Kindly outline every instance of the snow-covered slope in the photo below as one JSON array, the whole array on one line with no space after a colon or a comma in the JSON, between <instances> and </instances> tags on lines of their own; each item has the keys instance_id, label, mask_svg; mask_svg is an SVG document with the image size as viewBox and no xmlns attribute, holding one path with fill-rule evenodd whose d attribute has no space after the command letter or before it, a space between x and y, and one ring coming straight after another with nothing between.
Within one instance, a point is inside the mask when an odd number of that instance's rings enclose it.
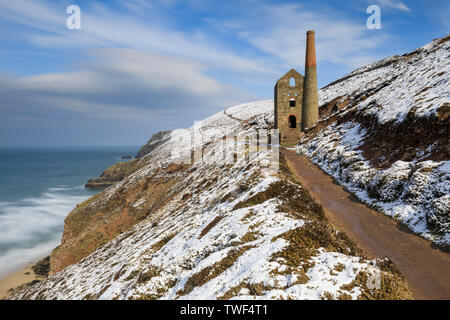
<instances>
[{"instance_id":1,"label":"snow-covered slope","mask_svg":"<svg viewBox=\"0 0 450 320\"><path fill-rule=\"evenodd\" d=\"M254 130L271 128L273 120L273 101L269 100L233 107L204 120L198 129L202 132L201 136L194 136L195 145L203 147L204 161L198 161L180 171L184 177L168 190L174 197L135 226L104 245L78 263L69 266L44 281L13 297L19 299L262 299L313 299L328 298L355 299L359 297L394 298L411 298L404 282L386 260L367 260L346 236L329 225L321 209L298 184L293 181L281 162L279 172L269 171L272 158L271 149L257 149L244 138ZM171 139L145 156L146 165L134 174L107 189L86 206L93 208L107 202L117 194L130 198L128 191L159 172L159 179L165 179L164 173L176 170L173 150L189 149L184 130L172 131ZM136 196L127 205L127 210L145 207L149 198ZM222 137L233 132L239 134L236 143L223 145ZM224 149L237 155L234 163L225 163L221 161Z\"/></svg>"},{"instance_id":2,"label":"snow-covered slope","mask_svg":"<svg viewBox=\"0 0 450 320\"><path fill-rule=\"evenodd\" d=\"M422 236L444 246L450 245L450 167L449 159L450 71L450 40L446 37L435 41L409 54L389 58L356 70L348 76L320 90L320 102L322 106L323 118L314 132L303 139L298 150L310 158L362 200L403 223Z\"/></svg>"},{"instance_id":3,"label":"snow-covered slope","mask_svg":"<svg viewBox=\"0 0 450 320\"><path fill-rule=\"evenodd\" d=\"M439 107L449 102L450 42L448 38L438 39L421 48L402 56L394 56L355 70L343 79L327 86L319 91L319 105L323 105L337 98L341 101L348 99L358 100L360 94L366 95L365 100L358 103L357 108L365 115L374 115L380 124L390 122L399 123L405 120L409 112L413 109L415 117L429 117L436 114Z\"/></svg>"}]
</instances>

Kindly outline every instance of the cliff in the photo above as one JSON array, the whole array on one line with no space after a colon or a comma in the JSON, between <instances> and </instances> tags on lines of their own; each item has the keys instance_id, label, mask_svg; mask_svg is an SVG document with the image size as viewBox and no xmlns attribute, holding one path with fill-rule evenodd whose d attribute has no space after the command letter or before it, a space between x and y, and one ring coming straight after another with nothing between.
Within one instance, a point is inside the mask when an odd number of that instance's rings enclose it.
<instances>
[{"instance_id":1,"label":"cliff","mask_svg":"<svg viewBox=\"0 0 450 320\"><path fill-rule=\"evenodd\" d=\"M144 164L139 161L137 158L128 162L119 162L112 165L105 170L98 178L90 179L85 185L86 188L105 188L110 186L117 182L121 181L123 179L136 171L141 168Z\"/></svg>"},{"instance_id":2,"label":"cliff","mask_svg":"<svg viewBox=\"0 0 450 320\"><path fill-rule=\"evenodd\" d=\"M140 159L170 139L171 129L166 131L161 131L152 135L150 139L138 152L136 159L130 161L124 162L119 162L108 167L99 177L91 179L85 184L85 188L104 188L108 187L130 175L136 171L144 166L144 163L140 161Z\"/></svg>"},{"instance_id":3,"label":"cliff","mask_svg":"<svg viewBox=\"0 0 450 320\"><path fill-rule=\"evenodd\" d=\"M144 145L141 148L138 152L136 158L140 158L148 154L158 147L166 142L170 139L170 136L171 130L168 130L164 131L160 131L152 135L152 136L148 142Z\"/></svg>"}]
</instances>

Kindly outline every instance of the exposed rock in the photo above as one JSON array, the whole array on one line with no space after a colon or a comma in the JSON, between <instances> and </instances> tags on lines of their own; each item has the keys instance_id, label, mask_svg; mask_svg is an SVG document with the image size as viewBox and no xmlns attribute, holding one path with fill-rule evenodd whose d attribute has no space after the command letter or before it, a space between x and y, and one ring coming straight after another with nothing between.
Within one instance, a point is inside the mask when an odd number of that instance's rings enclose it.
<instances>
[{"instance_id":1,"label":"exposed rock","mask_svg":"<svg viewBox=\"0 0 450 320\"><path fill-rule=\"evenodd\" d=\"M85 188L100 189L105 188L110 186L122 180L129 175L140 169L143 165L138 159L143 157L155 149L162 144L170 139L171 130L166 131L161 131L153 135L149 141L140 149L135 159L131 161L127 162L119 162L112 165L104 171L100 177L91 179L85 184ZM123 159L131 159L134 158L130 155L125 155L120 158Z\"/></svg>"},{"instance_id":2,"label":"exposed rock","mask_svg":"<svg viewBox=\"0 0 450 320\"><path fill-rule=\"evenodd\" d=\"M127 162L119 162L112 165L104 171L100 177L89 180L85 185L86 188L105 188L115 183L120 181L131 174L139 169L144 165L137 159Z\"/></svg>"},{"instance_id":3,"label":"exposed rock","mask_svg":"<svg viewBox=\"0 0 450 320\"><path fill-rule=\"evenodd\" d=\"M173 131L169 130L165 130L167 131L160 131L152 135L152 136L148 142L143 146L141 148L138 152L136 158L140 158L143 157L148 154L162 144L170 139L170 133Z\"/></svg>"},{"instance_id":4,"label":"exposed rock","mask_svg":"<svg viewBox=\"0 0 450 320\"><path fill-rule=\"evenodd\" d=\"M50 269L50 256L48 256L43 259L39 261L34 265L31 267L34 273L39 276L47 277L49 273Z\"/></svg>"}]
</instances>

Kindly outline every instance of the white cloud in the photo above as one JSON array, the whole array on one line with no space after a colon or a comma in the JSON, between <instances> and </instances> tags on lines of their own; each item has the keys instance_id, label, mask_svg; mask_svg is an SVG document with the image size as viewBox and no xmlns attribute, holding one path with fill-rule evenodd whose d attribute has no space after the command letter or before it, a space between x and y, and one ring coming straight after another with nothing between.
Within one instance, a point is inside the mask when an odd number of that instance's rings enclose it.
<instances>
[{"instance_id":1,"label":"white cloud","mask_svg":"<svg viewBox=\"0 0 450 320\"><path fill-rule=\"evenodd\" d=\"M359 67L363 62L367 63L375 60L371 50L386 40L386 36L378 34L368 34L364 21L352 20L347 18L340 12L330 10L324 11L314 11L309 6L298 4L282 4L275 6L265 6L255 7L253 11L230 21L211 21L211 24L216 24L221 30L226 29L237 34L254 46L271 55L278 58L285 67L294 66L303 66L307 30L312 29L316 30L316 38L317 56L320 61L324 61L341 64L352 67Z\"/></svg>"},{"instance_id":2,"label":"white cloud","mask_svg":"<svg viewBox=\"0 0 450 320\"><path fill-rule=\"evenodd\" d=\"M383 8L387 8L394 9L406 12L410 12L411 10L410 8L406 6L403 2L394 0L376 0Z\"/></svg>"},{"instance_id":3,"label":"white cloud","mask_svg":"<svg viewBox=\"0 0 450 320\"><path fill-rule=\"evenodd\" d=\"M178 31L170 26L170 21L174 18L165 16L162 12L156 9L147 11L145 17L136 18L135 12L131 15L124 12L116 13L109 10L105 5L94 2L88 8L82 7L82 29L78 31L70 31L65 29L65 8L56 6L49 2L44 1L38 4L28 0L6 0L0 4L0 17L21 22L36 29L47 31L46 33L34 32L29 35L29 40L37 46L59 48L123 47L149 51L161 54L177 55L196 59L215 68L231 70L241 74L257 73L262 74L273 74L278 71L268 62L256 57L246 57L229 49L202 31L186 32ZM135 0L125 5L132 11L144 9L150 6L148 2ZM166 5L171 5L170 0Z\"/></svg>"},{"instance_id":4,"label":"white cloud","mask_svg":"<svg viewBox=\"0 0 450 320\"><path fill-rule=\"evenodd\" d=\"M252 10L239 10L235 19L209 20L212 30L230 32L232 37L244 39L251 50L238 51L216 38L206 30L182 31L173 26L174 16L168 16L153 3L142 0L120 2L129 11L113 12L106 6L93 1L89 7L82 7L82 31L67 31L64 24L59 21L59 12L65 19L65 11L46 1L34 5L35 10L24 10L30 5L30 0L5 0L0 6L4 19L13 19L33 22L32 26L48 32L32 32L29 36L29 40L36 45L44 47L78 49L82 48L115 47L138 49L164 55L181 56L200 61L211 69L223 74L227 73L240 78L242 82L260 83L262 79L274 79L284 70L293 66L298 68L303 66L305 46L305 34L307 29L315 29L317 33L317 53L320 60L344 65L348 67L359 67L361 62L368 63L379 57L370 51L386 40L380 33L367 34L364 22L343 16L342 12L329 10L323 11L299 4L262 5L252 6ZM173 1L167 1L167 6L173 5ZM140 11L145 12L145 16L139 15ZM393 0L380 0L391 3Z\"/></svg>"},{"instance_id":5,"label":"white cloud","mask_svg":"<svg viewBox=\"0 0 450 320\"><path fill-rule=\"evenodd\" d=\"M150 125L163 121L170 127L186 125L184 121L197 115L206 116L222 107L254 98L237 88L226 85L204 74L205 66L189 59L152 54L138 50L122 49L103 49L92 52L96 57L95 63L84 63L85 70L72 72L54 73L18 78L0 77L0 110L4 113L1 118L17 116L17 112L27 113L29 111L45 114L47 109L54 113L63 112L89 118L108 119L112 118L142 122L146 122Z\"/></svg>"}]
</instances>

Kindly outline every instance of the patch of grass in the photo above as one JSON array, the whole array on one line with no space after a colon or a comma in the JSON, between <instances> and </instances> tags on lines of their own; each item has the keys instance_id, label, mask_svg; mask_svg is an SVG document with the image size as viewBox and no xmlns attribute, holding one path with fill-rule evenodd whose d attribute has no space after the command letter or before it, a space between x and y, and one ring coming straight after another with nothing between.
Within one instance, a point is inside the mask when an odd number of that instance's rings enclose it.
<instances>
[{"instance_id":1,"label":"patch of grass","mask_svg":"<svg viewBox=\"0 0 450 320\"><path fill-rule=\"evenodd\" d=\"M281 194L281 200L284 202L280 205L279 210L291 214L295 218L311 218L322 221L326 220L326 218L322 206L315 202L310 195L307 190L296 185L290 184L284 186L284 190Z\"/></svg>"},{"instance_id":2,"label":"patch of grass","mask_svg":"<svg viewBox=\"0 0 450 320\"><path fill-rule=\"evenodd\" d=\"M228 300L232 298L233 297L237 296L240 291L244 288L246 288L247 283L240 283L240 284L231 288L221 296L216 298L218 299L216 300Z\"/></svg>"},{"instance_id":3,"label":"patch of grass","mask_svg":"<svg viewBox=\"0 0 450 320\"><path fill-rule=\"evenodd\" d=\"M139 276L140 270L133 270L130 274L125 280L125 281L129 281L135 279L138 274Z\"/></svg>"},{"instance_id":4,"label":"patch of grass","mask_svg":"<svg viewBox=\"0 0 450 320\"><path fill-rule=\"evenodd\" d=\"M289 266L288 265L284 271L280 271L277 269L271 271L272 276L273 275L279 275L288 276L296 273L297 279L295 282L291 283L290 286L301 284L305 284L309 281L309 277L306 274L305 269L307 268L300 267L300 268ZM309 265L313 267L313 264Z\"/></svg>"},{"instance_id":5,"label":"patch of grass","mask_svg":"<svg viewBox=\"0 0 450 320\"><path fill-rule=\"evenodd\" d=\"M95 300L95 296L90 294L85 295L82 299L83 300Z\"/></svg>"},{"instance_id":6,"label":"patch of grass","mask_svg":"<svg viewBox=\"0 0 450 320\"><path fill-rule=\"evenodd\" d=\"M278 181L270 185L269 188L264 191L258 193L240 202L234 206L233 210L249 207L257 205L262 203L270 199L278 197L279 193L280 192L276 189L277 185L282 181Z\"/></svg>"},{"instance_id":7,"label":"patch of grass","mask_svg":"<svg viewBox=\"0 0 450 320\"><path fill-rule=\"evenodd\" d=\"M285 180L280 180L271 184L267 189L252 196L236 204L233 210L254 206L262 203L270 199L276 198L280 199L282 203L277 210L291 214L293 217L298 218L310 217L319 220L326 220L324 213L323 208L315 202L306 190L298 185Z\"/></svg>"},{"instance_id":8,"label":"patch of grass","mask_svg":"<svg viewBox=\"0 0 450 320\"><path fill-rule=\"evenodd\" d=\"M199 287L203 285L212 279L216 277L232 266L236 262L239 257L253 246L245 246L238 248L234 248L229 251L226 257L211 266L206 267L198 272L192 275L186 282L183 290L180 290L176 293L179 295L184 295L188 294L197 287Z\"/></svg>"},{"instance_id":9,"label":"patch of grass","mask_svg":"<svg viewBox=\"0 0 450 320\"><path fill-rule=\"evenodd\" d=\"M240 242L242 243L246 243L251 242L257 239L258 239L258 235L260 235L260 233L256 231L249 231L241 237Z\"/></svg>"},{"instance_id":10,"label":"patch of grass","mask_svg":"<svg viewBox=\"0 0 450 320\"><path fill-rule=\"evenodd\" d=\"M358 297L358 300L409 300L413 298L405 281L398 276L398 275L386 273L384 272L380 274L381 278L380 285L380 289L372 288L374 289L369 288L367 284L370 276L367 272L360 271L354 280L349 284L341 286L342 290L350 291L356 287L360 287L362 292Z\"/></svg>"},{"instance_id":11,"label":"patch of grass","mask_svg":"<svg viewBox=\"0 0 450 320\"><path fill-rule=\"evenodd\" d=\"M335 265L334 270L340 272L342 272L345 267L342 263L337 263L339 264Z\"/></svg>"},{"instance_id":12,"label":"patch of grass","mask_svg":"<svg viewBox=\"0 0 450 320\"><path fill-rule=\"evenodd\" d=\"M135 172L142 168L146 164L138 159L136 159L126 162L118 162L112 165L105 170L100 177L105 179L109 181L119 181L130 175Z\"/></svg>"},{"instance_id":13,"label":"patch of grass","mask_svg":"<svg viewBox=\"0 0 450 320\"><path fill-rule=\"evenodd\" d=\"M162 286L156 289L156 292L140 294L139 296L135 297L130 297L129 300L157 300L161 298L164 294L168 292L168 290L174 287L177 282L177 280L176 279L172 279L167 282L165 286Z\"/></svg>"},{"instance_id":14,"label":"patch of grass","mask_svg":"<svg viewBox=\"0 0 450 320\"><path fill-rule=\"evenodd\" d=\"M264 222L265 221L261 220L260 221L253 224L249 226L249 230L253 231L254 230L261 226Z\"/></svg>"},{"instance_id":15,"label":"patch of grass","mask_svg":"<svg viewBox=\"0 0 450 320\"><path fill-rule=\"evenodd\" d=\"M400 271L395 265L392 260L388 259L390 258L384 258L386 259L376 261L376 265L381 269L379 270L384 271L392 274L397 276L401 279L403 280L404 278Z\"/></svg>"},{"instance_id":16,"label":"patch of grass","mask_svg":"<svg viewBox=\"0 0 450 320\"><path fill-rule=\"evenodd\" d=\"M227 194L223 196L220 200L220 203L224 203L235 198L236 195L235 192L228 192Z\"/></svg>"},{"instance_id":17,"label":"patch of grass","mask_svg":"<svg viewBox=\"0 0 450 320\"><path fill-rule=\"evenodd\" d=\"M323 300L335 300L334 295L327 291L326 291L321 295L320 299Z\"/></svg>"},{"instance_id":18,"label":"patch of grass","mask_svg":"<svg viewBox=\"0 0 450 320\"><path fill-rule=\"evenodd\" d=\"M295 268L302 265L306 268L305 273L312 265L310 258L315 255L318 248L323 248L328 251L342 253L348 255L362 255L362 252L351 239L341 232L336 233L335 231L328 223L319 221L311 221L300 227L289 231L273 239L272 242L281 237L289 242L289 245L283 250L273 256L274 260L278 258L283 258L287 263L287 265Z\"/></svg>"},{"instance_id":19,"label":"patch of grass","mask_svg":"<svg viewBox=\"0 0 450 320\"><path fill-rule=\"evenodd\" d=\"M338 297L337 299L340 300L352 300L352 298L349 294L345 293L341 293Z\"/></svg>"},{"instance_id":20,"label":"patch of grass","mask_svg":"<svg viewBox=\"0 0 450 320\"><path fill-rule=\"evenodd\" d=\"M289 231L272 239L272 241L282 238L289 242L288 246L281 251L273 255L271 260L275 261L282 258L288 268L280 273L277 269L271 273L286 275L295 273L299 277L295 284L306 284L309 280L306 274L310 268L314 267L314 263L310 259L317 254L317 249L322 248L331 252L339 252L348 255L362 255L362 251L356 247L356 244L343 233L336 233L334 229L326 222L322 221L316 221L312 220L301 227ZM345 266L336 266L338 270Z\"/></svg>"},{"instance_id":21,"label":"patch of grass","mask_svg":"<svg viewBox=\"0 0 450 320\"><path fill-rule=\"evenodd\" d=\"M98 299L107 289L110 289L108 288L112 285L110 284L107 285L101 289L99 293L98 293L96 298Z\"/></svg>"},{"instance_id":22,"label":"patch of grass","mask_svg":"<svg viewBox=\"0 0 450 320\"><path fill-rule=\"evenodd\" d=\"M254 214L254 213L253 209L249 209L248 213L243 217L239 220L243 222L246 220L251 218Z\"/></svg>"},{"instance_id":23,"label":"patch of grass","mask_svg":"<svg viewBox=\"0 0 450 320\"><path fill-rule=\"evenodd\" d=\"M163 295L157 294L140 294L139 296L135 298L136 297L130 297L129 300L157 300Z\"/></svg>"},{"instance_id":24,"label":"patch of grass","mask_svg":"<svg viewBox=\"0 0 450 320\"><path fill-rule=\"evenodd\" d=\"M224 295L217 298L219 300L228 300L232 298L237 296L242 289L248 289L249 291L248 295L255 296L260 296L264 295L265 291L271 290L275 288L268 286L267 286L262 283L247 283L243 282L238 285L229 289Z\"/></svg>"},{"instance_id":25,"label":"patch of grass","mask_svg":"<svg viewBox=\"0 0 450 320\"><path fill-rule=\"evenodd\" d=\"M172 234L163 238L163 239L152 245L152 249L155 251L157 251L159 250L173 238L176 234Z\"/></svg>"},{"instance_id":26,"label":"patch of grass","mask_svg":"<svg viewBox=\"0 0 450 320\"><path fill-rule=\"evenodd\" d=\"M144 283L157 276L160 275L162 270L159 268L155 266L151 266L147 271L140 274L138 279L138 283L140 284Z\"/></svg>"},{"instance_id":27,"label":"patch of grass","mask_svg":"<svg viewBox=\"0 0 450 320\"><path fill-rule=\"evenodd\" d=\"M192 196L192 194L190 193L186 193L182 196L181 200L184 201L185 201L191 198Z\"/></svg>"},{"instance_id":28,"label":"patch of grass","mask_svg":"<svg viewBox=\"0 0 450 320\"><path fill-rule=\"evenodd\" d=\"M205 235L219 222L225 217L223 216L218 216L212 220L202 231L199 236L199 240L200 239Z\"/></svg>"},{"instance_id":29,"label":"patch of grass","mask_svg":"<svg viewBox=\"0 0 450 320\"><path fill-rule=\"evenodd\" d=\"M99 198L101 193L99 193L95 195L84 201L79 204L77 204L76 208L77 210L81 210L85 208L90 204L92 203Z\"/></svg>"},{"instance_id":30,"label":"patch of grass","mask_svg":"<svg viewBox=\"0 0 450 320\"><path fill-rule=\"evenodd\" d=\"M115 280L113 281L117 281L120 277L120 276L126 272L126 270L125 266L122 266L119 271L115 274L113 279Z\"/></svg>"}]
</instances>

